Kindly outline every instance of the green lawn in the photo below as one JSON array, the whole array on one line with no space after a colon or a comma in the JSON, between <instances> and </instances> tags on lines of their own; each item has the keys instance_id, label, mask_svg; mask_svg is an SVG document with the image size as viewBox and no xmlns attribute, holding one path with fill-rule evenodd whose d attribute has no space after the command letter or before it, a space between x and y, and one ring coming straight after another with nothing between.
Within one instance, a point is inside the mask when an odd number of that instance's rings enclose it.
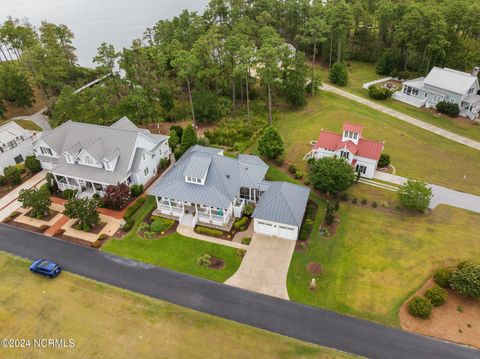
<instances>
[{"instance_id":1,"label":"green lawn","mask_svg":"<svg viewBox=\"0 0 480 359\"><path fill-rule=\"evenodd\" d=\"M45 348L1 349L3 358L135 358L226 358L352 358L353 356L279 335L151 298L97 282L65 272L53 280L29 273L27 261L0 253L0 269L2 276L0 283L0 337L5 338L73 338L76 345L72 348Z\"/></svg>"},{"instance_id":2,"label":"green lawn","mask_svg":"<svg viewBox=\"0 0 480 359\"><path fill-rule=\"evenodd\" d=\"M381 101L376 101L382 104L393 109L406 114L423 121L447 130L475 140L480 141L480 124L463 118L453 119L445 115L440 114L433 110L423 108L419 108L391 99ZM375 73L375 64L356 61L348 61L351 65L349 68L349 82L347 86L341 88L362 97L375 101L368 96L368 90L362 88L362 85L367 82L384 77ZM329 83L328 76L328 69L324 66L317 66L324 82Z\"/></svg>"},{"instance_id":3,"label":"green lawn","mask_svg":"<svg viewBox=\"0 0 480 359\"><path fill-rule=\"evenodd\" d=\"M14 120L14 122L21 126L23 128L28 130L37 131L42 131L42 128L32 121L31 120L19 119L18 120ZM11 121L2 121L4 122L0 122L0 126L1 125L5 124Z\"/></svg>"},{"instance_id":4,"label":"green lawn","mask_svg":"<svg viewBox=\"0 0 480 359\"><path fill-rule=\"evenodd\" d=\"M315 233L307 251L303 253L294 252L287 280L288 293L292 300L391 325L398 326L398 310L402 302L426 280L438 266L455 263L463 259L478 258L480 254L480 244L477 239L480 228L480 214L445 206L439 206L431 214L411 216L398 213L385 213L371 208L342 204L339 212L340 226L335 236L329 238L321 237ZM323 266L323 272L318 278L318 287L313 293L307 286L313 276L305 270L309 262L318 262ZM316 225L322 219L317 217Z\"/></svg>"},{"instance_id":5,"label":"green lawn","mask_svg":"<svg viewBox=\"0 0 480 359\"><path fill-rule=\"evenodd\" d=\"M154 209L156 204L154 197L149 196L144 204L135 215L135 224L130 233L126 235L123 239L110 239L102 248L103 251L164 267L181 272L216 281L223 282L236 272L241 262L241 258L236 253L236 249L183 236L177 233L166 236L160 239L148 240L139 237L136 233L138 227L146 215ZM222 270L217 270L204 267L197 264L196 260L205 253L215 257L225 260L225 266Z\"/></svg>"},{"instance_id":6,"label":"green lawn","mask_svg":"<svg viewBox=\"0 0 480 359\"><path fill-rule=\"evenodd\" d=\"M286 148L285 152L287 161L301 167L306 166L306 162L301 159L310 149L309 141L318 137L321 129L341 132L341 128L344 122L352 122L364 126L364 137L372 140L385 141L385 152L391 156L393 165L397 168L397 174L401 176L410 177L449 187L458 190L471 193L480 194L480 167L478 163L479 153L478 151L423 130L365 106L328 92L322 92L311 99L306 107L297 111L285 111L276 113L274 125L279 129L284 140ZM466 173L468 180L463 180Z\"/></svg>"}]
</instances>

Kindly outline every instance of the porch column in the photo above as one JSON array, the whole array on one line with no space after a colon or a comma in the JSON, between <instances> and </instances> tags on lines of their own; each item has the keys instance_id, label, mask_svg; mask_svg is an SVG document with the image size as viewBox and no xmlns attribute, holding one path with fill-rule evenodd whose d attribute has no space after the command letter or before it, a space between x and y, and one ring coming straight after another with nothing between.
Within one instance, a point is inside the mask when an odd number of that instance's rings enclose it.
<instances>
[{"instance_id":1,"label":"porch column","mask_svg":"<svg viewBox=\"0 0 480 359\"><path fill-rule=\"evenodd\" d=\"M57 185L57 188L59 188L59 183L58 179L55 174L52 173L52 174L54 177L55 181Z\"/></svg>"},{"instance_id":2,"label":"porch column","mask_svg":"<svg viewBox=\"0 0 480 359\"><path fill-rule=\"evenodd\" d=\"M92 186L93 191L94 195L96 193L95 184L92 182L90 182Z\"/></svg>"},{"instance_id":3,"label":"porch column","mask_svg":"<svg viewBox=\"0 0 480 359\"><path fill-rule=\"evenodd\" d=\"M195 203L195 212L196 214L198 210L197 203Z\"/></svg>"},{"instance_id":4,"label":"porch column","mask_svg":"<svg viewBox=\"0 0 480 359\"><path fill-rule=\"evenodd\" d=\"M209 215L211 221L212 219L212 217L211 206L207 207L209 208Z\"/></svg>"},{"instance_id":5,"label":"porch column","mask_svg":"<svg viewBox=\"0 0 480 359\"><path fill-rule=\"evenodd\" d=\"M226 219L226 214L225 216L226 212L224 208L223 213L223 223L225 223ZM228 209L227 210L228 212Z\"/></svg>"},{"instance_id":6,"label":"porch column","mask_svg":"<svg viewBox=\"0 0 480 359\"><path fill-rule=\"evenodd\" d=\"M172 199L168 198L169 207L170 211L172 211L172 207L171 200Z\"/></svg>"},{"instance_id":7,"label":"porch column","mask_svg":"<svg viewBox=\"0 0 480 359\"><path fill-rule=\"evenodd\" d=\"M81 187L80 183L78 179L75 179L75 180L77 183L78 189L80 193L81 191Z\"/></svg>"},{"instance_id":8,"label":"porch column","mask_svg":"<svg viewBox=\"0 0 480 359\"><path fill-rule=\"evenodd\" d=\"M155 196L156 203L157 205L157 209L161 208L159 206L159 201L158 196Z\"/></svg>"}]
</instances>

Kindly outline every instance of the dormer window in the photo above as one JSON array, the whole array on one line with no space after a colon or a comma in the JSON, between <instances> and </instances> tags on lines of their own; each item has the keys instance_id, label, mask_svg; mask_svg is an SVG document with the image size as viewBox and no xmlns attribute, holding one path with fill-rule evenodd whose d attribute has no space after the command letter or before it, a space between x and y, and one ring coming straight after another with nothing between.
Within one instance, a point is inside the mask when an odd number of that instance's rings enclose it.
<instances>
[{"instance_id":1,"label":"dormer window","mask_svg":"<svg viewBox=\"0 0 480 359\"><path fill-rule=\"evenodd\" d=\"M88 156L85 156L84 161L86 164L93 165L94 163L92 159Z\"/></svg>"},{"instance_id":2,"label":"dormer window","mask_svg":"<svg viewBox=\"0 0 480 359\"><path fill-rule=\"evenodd\" d=\"M40 147L40 150L43 155L53 156L53 153L51 149L46 147Z\"/></svg>"},{"instance_id":3,"label":"dormer window","mask_svg":"<svg viewBox=\"0 0 480 359\"><path fill-rule=\"evenodd\" d=\"M107 170L111 170L111 166L110 163L106 162L105 165L105 169Z\"/></svg>"},{"instance_id":4,"label":"dormer window","mask_svg":"<svg viewBox=\"0 0 480 359\"><path fill-rule=\"evenodd\" d=\"M69 155L71 154L65 153L65 158L67 162L67 163L72 164L73 164L73 158Z\"/></svg>"}]
</instances>

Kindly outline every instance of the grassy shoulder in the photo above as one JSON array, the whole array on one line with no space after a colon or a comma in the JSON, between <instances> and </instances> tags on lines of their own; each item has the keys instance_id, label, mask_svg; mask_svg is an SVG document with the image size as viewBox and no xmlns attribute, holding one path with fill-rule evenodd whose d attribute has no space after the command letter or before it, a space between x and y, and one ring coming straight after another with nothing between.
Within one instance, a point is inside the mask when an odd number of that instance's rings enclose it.
<instances>
[{"instance_id":1,"label":"grassy shoulder","mask_svg":"<svg viewBox=\"0 0 480 359\"><path fill-rule=\"evenodd\" d=\"M480 250L477 239L480 228L480 215L475 213L442 205L429 214L412 216L399 213L386 212L364 206L355 206L343 203L339 212L340 226L336 234L329 238L321 237L315 231L306 252L294 252L287 279L287 287L291 300L322 307L343 313L395 326L399 324L398 311L403 301L422 285L435 269L446 264L454 264L460 260L477 258ZM317 278L317 287L315 291L309 290L309 283L313 276L305 270L310 262L316 262L321 264L323 271ZM391 195L385 194L384 199L389 200ZM319 223L321 218L317 218L315 225ZM319 217L323 214L319 210Z\"/></svg>"},{"instance_id":2,"label":"grassy shoulder","mask_svg":"<svg viewBox=\"0 0 480 359\"><path fill-rule=\"evenodd\" d=\"M362 88L362 84L384 77L375 73L375 64L356 61L349 61L350 66L348 67L349 75L349 83L344 87L340 87L342 89L373 101L428 123L444 129L475 140L480 141L480 124L467 119L461 118L453 119L445 115L439 114L435 111L423 108L419 108L391 99L380 101L371 99L368 95L368 90ZM317 68L322 77L323 81L331 84L328 79L328 67L318 65Z\"/></svg>"},{"instance_id":3,"label":"grassy shoulder","mask_svg":"<svg viewBox=\"0 0 480 359\"><path fill-rule=\"evenodd\" d=\"M53 280L29 273L27 261L0 253L0 269L2 273L0 284L0 316L2 323L0 335L4 338L74 338L75 348L44 348L2 349L3 357L14 358L46 358L59 357L80 358L90 357L119 358L140 357L146 358L161 357L251 357L253 352L258 358L349 358L353 356L342 353L199 312L97 282L65 272ZM37 298L33 301L32 294Z\"/></svg>"},{"instance_id":4,"label":"grassy shoulder","mask_svg":"<svg viewBox=\"0 0 480 359\"><path fill-rule=\"evenodd\" d=\"M177 233L167 235L159 239L144 239L137 235L137 230L145 217L154 209L156 205L154 197L149 196L143 205L134 216L135 224L130 232L122 239L110 239L102 248L103 251L144 262L156 265L199 277L216 281L223 282L236 272L241 262L241 257L238 256L236 249L183 236ZM223 269L217 270L201 266L196 263L197 259L206 254L225 260L225 265Z\"/></svg>"},{"instance_id":5,"label":"grassy shoulder","mask_svg":"<svg viewBox=\"0 0 480 359\"><path fill-rule=\"evenodd\" d=\"M309 141L317 138L322 129L340 132L344 122L358 123L364 127L363 135L365 138L385 142L385 152L391 156L393 165L397 168L398 175L422 180L469 193L480 194L480 167L477 162L478 151L449 140L401 121L363 105L328 92L323 92L310 99L307 106L297 111L277 112L274 126L278 128L285 142L287 162L292 163L303 169L307 163L301 159L311 148ZM463 179L466 174L467 180Z\"/></svg>"}]
</instances>

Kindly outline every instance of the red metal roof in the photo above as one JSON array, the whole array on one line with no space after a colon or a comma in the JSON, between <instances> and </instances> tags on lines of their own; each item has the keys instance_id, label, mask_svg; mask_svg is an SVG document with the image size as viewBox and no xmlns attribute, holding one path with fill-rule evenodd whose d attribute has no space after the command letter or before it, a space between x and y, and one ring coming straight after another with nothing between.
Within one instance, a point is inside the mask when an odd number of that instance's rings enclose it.
<instances>
[{"instance_id":1,"label":"red metal roof","mask_svg":"<svg viewBox=\"0 0 480 359\"><path fill-rule=\"evenodd\" d=\"M345 147L352 153L357 156L362 157L369 158L374 160L378 160L383 150L383 143L375 141L368 140L361 138L356 146L352 141L346 141L342 142L342 135L335 133L327 131L321 131L321 132L316 144L313 147L313 149L324 149L332 151L336 151L340 149Z\"/></svg>"},{"instance_id":2,"label":"red metal roof","mask_svg":"<svg viewBox=\"0 0 480 359\"><path fill-rule=\"evenodd\" d=\"M361 134L363 129L363 127L359 125L354 124L344 123L342 130L344 131L348 131L357 133Z\"/></svg>"}]
</instances>

